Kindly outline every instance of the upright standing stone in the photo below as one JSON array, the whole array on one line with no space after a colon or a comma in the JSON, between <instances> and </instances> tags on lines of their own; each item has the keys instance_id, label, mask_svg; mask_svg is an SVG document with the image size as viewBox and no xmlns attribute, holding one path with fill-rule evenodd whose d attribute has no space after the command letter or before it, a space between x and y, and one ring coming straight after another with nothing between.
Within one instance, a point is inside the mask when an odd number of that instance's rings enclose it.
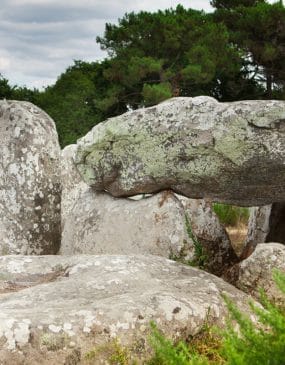
<instances>
[{"instance_id":1,"label":"upright standing stone","mask_svg":"<svg viewBox=\"0 0 285 365\"><path fill-rule=\"evenodd\" d=\"M58 251L60 242L60 198L59 159L60 149L54 123L50 117L40 109L28 102L10 101L1 100L0 105L0 255L11 254L53 254Z\"/></svg>"},{"instance_id":2,"label":"upright standing stone","mask_svg":"<svg viewBox=\"0 0 285 365\"><path fill-rule=\"evenodd\" d=\"M247 237L245 242L245 246L241 256L242 259L249 257L256 248L257 244L269 242L276 242L280 243L285 244L285 202L281 202L279 203L273 203L273 204L260 207L255 207L251 208Z\"/></svg>"}]
</instances>

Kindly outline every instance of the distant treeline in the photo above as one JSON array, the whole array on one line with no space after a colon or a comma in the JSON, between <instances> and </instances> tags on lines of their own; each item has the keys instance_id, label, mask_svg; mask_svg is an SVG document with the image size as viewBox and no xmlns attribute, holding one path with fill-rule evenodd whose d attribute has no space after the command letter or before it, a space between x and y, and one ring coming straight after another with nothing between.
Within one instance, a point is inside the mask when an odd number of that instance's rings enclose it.
<instances>
[{"instance_id":1,"label":"distant treeline","mask_svg":"<svg viewBox=\"0 0 285 365\"><path fill-rule=\"evenodd\" d=\"M42 108L55 120L62 146L73 143L98 123L108 118L139 107L153 105L173 96L186 96L209 95L223 101L250 99L285 99L285 9L281 0L272 5L263 0L212 0L215 12L207 14L201 11L186 9L179 5L176 9L154 12L127 13L116 25L106 24L104 36L96 38L102 49L108 51L108 58L100 62L89 62L77 61L60 75L56 83L43 91L10 85L8 80L0 75L0 98L28 100Z\"/></svg>"}]
</instances>

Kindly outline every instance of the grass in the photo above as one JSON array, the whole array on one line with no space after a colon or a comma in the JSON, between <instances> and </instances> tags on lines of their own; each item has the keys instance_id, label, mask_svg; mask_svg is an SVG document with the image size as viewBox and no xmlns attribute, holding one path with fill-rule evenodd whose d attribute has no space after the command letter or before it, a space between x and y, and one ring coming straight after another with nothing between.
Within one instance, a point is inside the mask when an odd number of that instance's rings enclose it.
<instances>
[{"instance_id":1,"label":"grass","mask_svg":"<svg viewBox=\"0 0 285 365\"><path fill-rule=\"evenodd\" d=\"M244 207L240 207L229 205L217 203L213 203L212 206L213 209L220 221L220 222L226 226L237 226L241 224L247 224L248 222L250 211L249 213L249 208Z\"/></svg>"}]
</instances>

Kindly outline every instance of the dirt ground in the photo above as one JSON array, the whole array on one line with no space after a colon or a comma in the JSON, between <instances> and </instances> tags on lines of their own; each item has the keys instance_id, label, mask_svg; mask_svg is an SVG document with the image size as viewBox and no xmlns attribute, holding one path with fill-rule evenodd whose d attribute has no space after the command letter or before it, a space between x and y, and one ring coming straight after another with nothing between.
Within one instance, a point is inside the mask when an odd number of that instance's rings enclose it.
<instances>
[{"instance_id":1,"label":"dirt ground","mask_svg":"<svg viewBox=\"0 0 285 365\"><path fill-rule=\"evenodd\" d=\"M240 255L243 249L245 240L247 233L248 228L246 224L240 223L239 222L238 226L227 226L226 229L227 232L231 241L233 247L235 251L238 256Z\"/></svg>"}]
</instances>

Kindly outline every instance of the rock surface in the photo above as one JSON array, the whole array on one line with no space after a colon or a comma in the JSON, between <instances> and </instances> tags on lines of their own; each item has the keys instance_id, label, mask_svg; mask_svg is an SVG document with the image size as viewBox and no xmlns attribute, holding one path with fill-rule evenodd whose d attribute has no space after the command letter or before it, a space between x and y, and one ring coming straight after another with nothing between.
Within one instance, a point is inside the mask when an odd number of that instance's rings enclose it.
<instances>
[{"instance_id":1,"label":"rock surface","mask_svg":"<svg viewBox=\"0 0 285 365\"><path fill-rule=\"evenodd\" d=\"M249 257L256 247L258 243L272 242L276 242L280 243L285 244L285 202L279 203L273 203L273 204L260 207L253 207L250 214L247 237L245 242L245 246L241 256L242 259Z\"/></svg>"},{"instance_id":2,"label":"rock surface","mask_svg":"<svg viewBox=\"0 0 285 365\"><path fill-rule=\"evenodd\" d=\"M119 338L122 344L128 346L133 356L144 357L148 349L147 340L149 332L149 323L151 319L170 337L194 335L201 329L206 319L218 324L224 323L227 310L220 294L224 293L245 311L248 296L220 279L203 271L156 256L81 256L5 256L0 258L0 290L1 294L0 309L0 353L1 365L27 364L32 365L60 365L83 364L85 355L93 349L98 347L102 348L115 338ZM94 364L100 363L105 355L99 351Z\"/></svg>"},{"instance_id":3,"label":"rock surface","mask_svg":"<svg viewBox=\"0 0 285 365\"><path fill-rule=\"evenodd\" d=\"M242 290L258 299L260 295L259 290L263 288L268 297L277 302L284 301L284 297L277 288L272 277L273 269L279 269L285 273L285 246L278 243L257 244L255 251L246 260L242 261L234 267L235 285Z\"/></svg>"},{"instance_id":4,"label":"rock surface","mask_svg":"<svg viewBox=\"0 0 285 365\"><path fill-rule=\"evenodd\" d=\"M202 246L205 257L205 263L203 268L216 275L221 276L225 274L229 268L239 260L233 248L227 232L220 222L219 219L212 209L212 206L210 202L202 199L191 199L176 195L183 205L186 214L190 221L191 229L194 235L196 242ZM198 258L194 256L194 261Z\"/></svg>"},{"instance_id":5,"label":"rock surface","mask_svg":"<svg viewBox=\"0 0 285 365\"><path fill-rule=\"evenodd\" d=\"M60 164L61 190L61 218L62 230L64 229L66 217L69 215L73 208L73 206L77 199L77 196L80 195L80 192L86 190L87 185L82 179L77 169L74 164L74 156L77 148L76 144L72 144L65 147L61 152Z\"/></svg>"},{"instance_id":6,"label":"rock surface","mask_svg":"<svg viewBox=\"0 0 285 365\"><path fill-rule=\"evenodd\" d=\"M237 259L225 230L212 210L211 205L203 200L195 200L177 196L170 191L165 191L147 198L139 200L113 198L110 194L96 192L83 182L73 162L73 157L76 150L76 145L66 146L62 153L61 168L63 189L62 194L62 239L60 253L64 255L83 254L152 254L184 261L195 261L197 254L193 240L187 233L185 217L187 214L194 234L203 248L205 257L203 264L207 270L217 275L222 275Z\"/></svg>"},{"instance_id":7,"label":"rock surface","mask_svg":"<svg viewBox=\"0 0 285 365\"><path fill-rule=\"evenodd\" d=\"M60 189L59 164L60 149L54 123L48 115L35 106L28 102L10 101L1 100L0 105L0 254L53 254L58 251L60 242Z\"/></svg>"},{"instance_id":8,"label":"rock surface","mask_svg":"<svg viewBox=\"0 0 285 365\"><path fill-rule=\"evenodd\" d=\"M285 101L242 101L231 103L219 103L211 97L196 97L194 98L174 98L153 107L132 111L95 126L85 137L78 141L78 150L76 162L85 181L99 191L105 190L116 196L129 196L141 193L151 193L169 189L191 198L210 198L217 201L243 206L257 206L285 200Z\"/></svg>"}]
</instances>

